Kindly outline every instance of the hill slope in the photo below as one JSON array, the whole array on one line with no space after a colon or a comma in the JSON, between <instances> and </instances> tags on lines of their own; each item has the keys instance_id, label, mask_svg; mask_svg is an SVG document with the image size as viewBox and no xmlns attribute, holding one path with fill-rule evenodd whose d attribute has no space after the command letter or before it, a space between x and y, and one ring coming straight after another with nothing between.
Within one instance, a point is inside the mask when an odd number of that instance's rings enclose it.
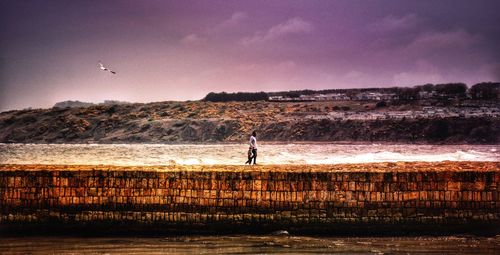
<instances>
[{"instance_id":1,"label":"hill slope","mask_svg":"<svg viewBox=\"0 0 500 255\"><path fill-rule=\"evenodd\" d=\"M198 102L158 102L160 103L116 105L100 105L81 108L25 110L0 113L0 142L33 143L161 143L231 141L246 142L248 134L256 129L260 140L273 141L374 141L424 143L459 143L498 144L500 135L500 120L496 118L458 118L391 120L344 120L312 119L304 117L313 114L324 114L333 108L329 103L276 103L264 102L220 103Z\"/></svg>"}]
</instances>

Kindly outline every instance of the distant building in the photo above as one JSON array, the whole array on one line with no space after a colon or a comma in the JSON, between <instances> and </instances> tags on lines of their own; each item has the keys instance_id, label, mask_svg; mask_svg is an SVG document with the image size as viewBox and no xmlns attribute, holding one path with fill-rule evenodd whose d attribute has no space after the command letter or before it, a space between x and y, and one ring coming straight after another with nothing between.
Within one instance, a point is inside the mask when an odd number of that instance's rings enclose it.
<instances>
[{"instance_id":1,"label":"distant building","mask_svg":"<svg viewBox=\"0 0 500 255\"><path fill-rule=\"evenodd\" d=\"M419 91L418 94L419 99L430 99L436 97L436 91Z\"/></svg>"},{"instance_id":2,"label":"distant building","mask_svg":"<svg viewBox=\"0 0 500 255\"><path fill-rule=\"evenodd\" d=\"M308 95L300 95L299 98L300 101L316 101L318 100L314 97L316 96Z\"/></svg>"},{"instance_id":3,"label":"distant building","mask_svg":"<svg viewBox=\"0 0 500 255\"><path fill-rule=\"evenodd\" d=\"M359 93L353 97L357 100L362 101L377 101L386 100L397 99L397 98L396 94L389 93L369 92L361 92L363 93Z\"/></svg>"},{"instance_id":4,"label":"distant building","mask_svg":"<svg viewBox=\"0 0 500 255\"><path fill-rule=\"evenodd\" d=\"M282 96L269 96L268 100L271 101L284 101L283 99L285 98Z\"/></svg>"}]
</instances>

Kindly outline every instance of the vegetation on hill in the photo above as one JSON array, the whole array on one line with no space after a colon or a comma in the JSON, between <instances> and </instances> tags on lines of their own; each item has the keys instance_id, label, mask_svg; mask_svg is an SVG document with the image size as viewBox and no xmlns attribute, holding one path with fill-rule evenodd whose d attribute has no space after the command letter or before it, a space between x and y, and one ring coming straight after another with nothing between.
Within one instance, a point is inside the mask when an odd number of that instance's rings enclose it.
<instances>
[{"instance_id":1,"label":"vegetation on hill","mask_svg":"<svg viewBox=\"0 0 500 255\"><path fill-rule=\"evenodd\" d=\"M352 97L360 93L369 92L373 92L393 94L400 100L414 100L421 99L420 92L435 92L435 97L445 99L450 98L465 99L469 92L471 99L490 100L500 99L500 83L486 82L475 84L469 90L466 84L462 83L430 84L419 85L411 87L367 88L341 89L309 90L310 89L303 90L272 92L258 92L254 93L246 92L229 93L223 92L219 93L211 92L202 100L213 102L246 101L266 101L270 97L281 96L291 98L297 98L302 95L304 96L320 94L343 94Z\"/></svg>"},{"instance_id":2,"label":"vegetation on hill","mask_svg":"<svg viewBox=\"0 0 500 255\"><path fill-rule=\"evenodd\" d=\"M500 83L496 83L489 82L485 83L480 83L473 85L470 89L470 93L472 98L475 99L484 99L489 100L500 99Z\"/></svg>"},{"instance_id":3,"label":"vegetation on hill","mask_svg":"<svg viewBox=\"0 0 500 255\"><path fill-rule=\"evenodd\" d=\"M87 107L95 105L115 105L124 104L128 104L130 103L125 101L111 100L106 100L103 102L98 104L87 102L83 102L76 100L77 101L67 100L69 101L64 101L56 103L53 107L54 108L76 108Z\"/></svg>"},{"instance_id":4,"label":"vegetation on hill","mask_svg":"<svg viewBox=\"0 0 500 255\"><path fill-rule=\"evenodd\" d=\"M397 120L347 120L313 119L305 117L317 114L326 114L333 110L365 111L406 110L420 106L414 105L389 105L377 107L376 103L348 102L341 104L337 102L308 103L304 102L289 103L261 102L234 102L220 103L198 101L194 102L163 102L144 104L100 105L78 108L60 108L12 111L0 113L0 142L7 143L161 143L230 141L235 142L246 142L248 134L257 129L260 140L277 141L351 141L429 143L474 143L495 144L499 143L500 131L500 119L487 117L469 118L405 119Z\"/></svg>"},{"instance_id":5,"label":"vegetation on hill","mask_svg":"<svg viewBox=\"0 0 500 255\"><path fill-rule=\"evenodd\" d=\"M268 99L268 94L264 92L258 92L254 93L246 92L228 93L224 92L218 93L211 92L203 99L203 101L216 102L220 102L241 101L267 101Z\"/></svg>"}]
</instances>

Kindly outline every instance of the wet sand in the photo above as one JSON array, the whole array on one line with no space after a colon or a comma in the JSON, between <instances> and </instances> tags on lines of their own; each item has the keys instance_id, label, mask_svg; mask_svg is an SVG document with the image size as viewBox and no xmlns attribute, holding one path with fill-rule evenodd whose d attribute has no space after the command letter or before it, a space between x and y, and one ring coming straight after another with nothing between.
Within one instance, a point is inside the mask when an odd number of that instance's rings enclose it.
<instances>
[{"instance_id":1,"label":"wet sand","mask_svg":"<svg viewBox=\"0 0 500 255\"><path fill-rule=\"evenodd\" d=\"M65 237L58 236L48 237L2 238L0 242L0 254L7 254L284 254L328 254L332 253L341 254L497 254L500 249L500 236L488 237L464 236L449 236L433 237L429 236L413 237L318 237L296 236L265 236L236 235L232 236L189 236L167 237Z\"/></svg>"}]
</instances>

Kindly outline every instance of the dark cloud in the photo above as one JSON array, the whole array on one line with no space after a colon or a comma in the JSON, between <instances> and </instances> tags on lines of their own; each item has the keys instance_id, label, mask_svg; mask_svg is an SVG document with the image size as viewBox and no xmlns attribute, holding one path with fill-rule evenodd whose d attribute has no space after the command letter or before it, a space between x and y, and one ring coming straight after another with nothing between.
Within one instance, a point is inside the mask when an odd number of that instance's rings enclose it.
<instances>
[{"instance_id":1,"label":"dark cloud","mask_svg":"<svg viewBox=\"0 0 500 255\"><path fill-rule=\"evenodd\" d=\"M295 17L281 23L274 25L268 29L263 32L260 31L251 36L245 37L240 41L243 45L250 45L255 44L264 43L292 35L297 34L308 34L314 30L314 25L310 22L303 19L299 17Z\"/></svg>"},{"instance_id":2,"label":"dark cloud","mask_svg":"<svg viewBox=\"0 0 500 255\"><path fill-rule=\"evenodd\" d=\"M395 16L391 14L378 21L374 23L369 25L370 28L376 31L387 32L398 32L414 28L420 22L418 17L415 14L412 13L401 16Z\"/></svg>"}]
</instances>

